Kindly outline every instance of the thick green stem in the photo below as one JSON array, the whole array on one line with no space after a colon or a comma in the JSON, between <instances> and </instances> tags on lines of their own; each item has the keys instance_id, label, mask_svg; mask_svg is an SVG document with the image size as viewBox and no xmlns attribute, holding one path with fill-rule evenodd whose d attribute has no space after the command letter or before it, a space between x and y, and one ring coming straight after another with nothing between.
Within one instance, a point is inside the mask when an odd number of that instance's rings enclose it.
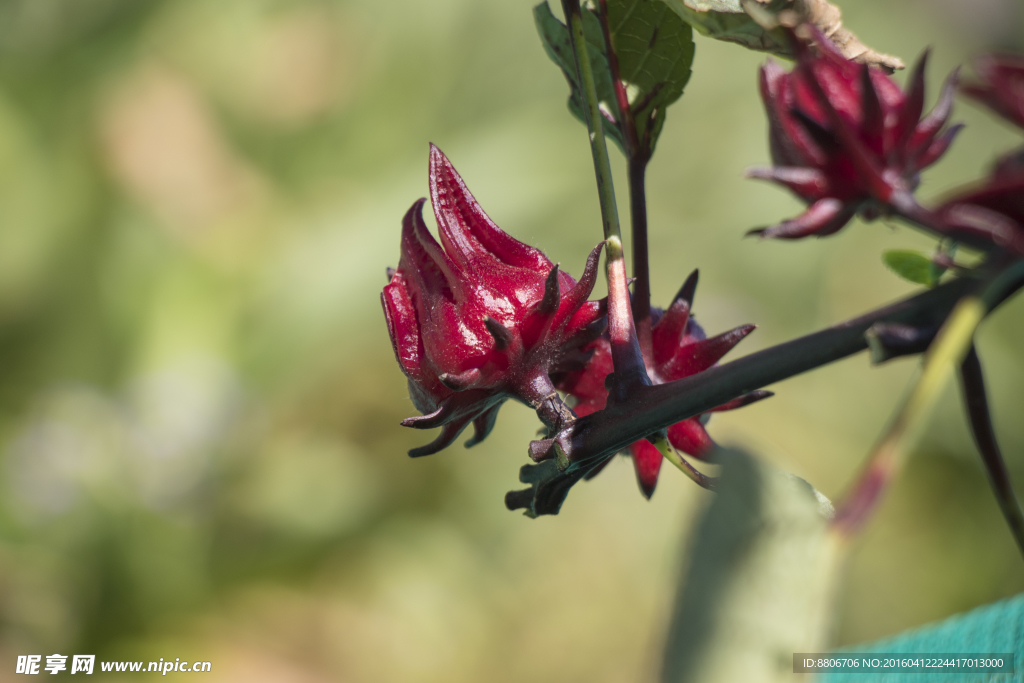
<instances>
[{"instance_id":1,"label":"thick green stem","mask_svg":"<svg viewBox=\"0 0 1024 683\"><path fill-rule=\"evenodd\" d=\"M627 159L633 257L633 317L640 347L645 358L652 361L653 357L651 329L651 300L647 230L647 217L645 183L645 174L651 151L639 141L626 88L620 76L618 60L610 28L607 0L599 0L599 17L605 42L609 69L616 96L619 113L619 123Z\"/></svg>"},{"instance_id":2,"label":"thick green stem","mask_svg":"<svg viewBox=\"0 0 1024 683\"><path fill-rule=\"evenodd\" d=\"M568 27L580 84L582 89L600 202L604 234L606 241L606 273L609 289L609 299L626 297L625 304L609 309L609 326L620 328L623 333L618 339L612 338L613 357L618 385L616 394L624 399L636 387L650 384L637 336L623 276L619 279L616 262L622 263L621 235L608 152L596 88L584 33L579 0L561 0Z\"/></svg>"},{"instance_id":3,"label":"thick green stem","mask_svg":"<svg viewBox=\"0 0 1024 683\"><path fill-rule=\"evenodd\" d=\"M603 116L601 112L585 37L579 0L562 0L562 5L568 27L584 101L584 110L587 120L601 209L604 235L606 239L613 236L621 238L620 229L609 157L602 122Z\"/></svg>"}]
</instances>

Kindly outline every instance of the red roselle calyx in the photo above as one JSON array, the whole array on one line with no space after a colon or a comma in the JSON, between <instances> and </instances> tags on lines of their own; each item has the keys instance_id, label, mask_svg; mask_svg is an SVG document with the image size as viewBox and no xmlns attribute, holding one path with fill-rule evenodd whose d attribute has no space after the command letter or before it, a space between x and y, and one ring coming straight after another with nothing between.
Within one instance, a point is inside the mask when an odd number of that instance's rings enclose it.
<instances>
[{"instance_id":1,"label":"red roselle calyx","mask_svg":"<svg viewBox=\"0 0 1024 683\"><path fill-rule=\"evenodd\" d=\"M968 96L986 105L1019 127L1024 128L1024 57L1012 55L1002 55L992 54L977 58L972 64L979 78L978 82L967 83L961 86L961 91Z\"/></svg>"},{"instance_id":2,"label":"red roselle calyx","mask_svg":"<svg viewBox=\"0 0 1024 683\"><path fill-rule=\"evenodd\" d=\"M1002 157L989 179L951 197L935 211L935 215L950 236L977 244L986 242L1024 257L1024 151Z\"/></svg>"},{"instance_id":3,"label":"red roselle calyx","mask_svg":"<svg viewBox=\"0 0 1024 683\"><path fill-rule=\"evenodd\" d=\"M952 236L975 242L988 243L1024 256L1024 147L1002 156L997 162L989 178L949 198L935 213L947 232ZM1024 129L1024 58L1006 55L986 55L975 60L974 69L980 78L979 82L965 84L961 89L965 94L985 104L1014 124Z\"/></svg>"},{"instance_id":4,"label":"red roselle calyx","mask_svg":"<svg viewBox=\"0 0 1024 683\"><path fill-rule=\"evenodd\" d=\"M537 409L538 415L549 428L556 430L575 417L559 398L547 374L578 355L580 348L601 332L604 312L602 303L586 301L595 285L601 244L591 252L579 283L552 263L543 253L508 236L485 214L447 158L436 146L431 145L429 171L431 200L440 234L440 245L429 232L420 214L425 198L414 203L403 219L400 261L381 297L396 358L408 379L411 400L424 415L405 419L402 425L424 429L442 426L441 434L432 443L409 452L413 457L435 453L451 444L471 421L476 432L466 446L481 442L491 430L502 402L513 397Z\"/></svg>"},{"instance_id":5,"label":"red roselle calyx","mask_svg":"<svg viewBox=\"0 0 1024 683\"><path fill-rule=\"evenodd\" d=\"M653 357L646 359L648 375L653 383L660 384L696 374L711 367L754 329L754 325L745 325L709 339L690 314L697 281L697 271L693 272L667 310L653 309L652 347ZM557 376L556 386L575 398L574 410L581 417L605 408L609 393L606 384L606 379L613 369L610 341L605 337L600 337L589 344L587 350L593 354L584 369ZM673 447L695 457L704 459L715 446L704 426L704 416L695 416L667 427L667 436ZM645 438L629 446L641 490L648 499L654 492L663 459L661 452ZM714 411L735 409L772 395L766 391L756 391L717 407ZM588 477L597 473L599 469L591 472Z\"/></svg>"},{"instance_id":6,"label":"red roselle calyx","mask_svg":"<svg viewBox=\"0 0 1024 683\"><path fill-rule=\"evenodd\" d=\"M944 128L951 110L957 72L949 76L933 111L921 119L924 100L924 75L927 53L923 54L910 76L906 93L881 69L847 60L822 33L815 33L816 53L793 34L799 57L796 68L788 73L771 59L760 70L760 88L768 118L772 168L748 169L748 177L767 179L783 185L810 204L807 210L798 217L752 232L763 237L794 238L829 235L841 229L859 210L866 218L915 206L912 193L919 183L919 171L934 163L948 148L961 125Z\"/></svg>"},{"instance_id":7,"label":"red roselle calyx","mask_svg":"<svg viewBox=\"0 0 1024 683\"><path fill-rule=\"evenodd\" d=\"M967 83L961 86L961 91L968 96L984 104L1024 131L1024 57L1008 55L985 55L976 59L973 64L980 81ZM1002 156L996 163L992 179L1006 178L1012 175L1024 174L1024 147Z\"/></svg>"}]
</instances>

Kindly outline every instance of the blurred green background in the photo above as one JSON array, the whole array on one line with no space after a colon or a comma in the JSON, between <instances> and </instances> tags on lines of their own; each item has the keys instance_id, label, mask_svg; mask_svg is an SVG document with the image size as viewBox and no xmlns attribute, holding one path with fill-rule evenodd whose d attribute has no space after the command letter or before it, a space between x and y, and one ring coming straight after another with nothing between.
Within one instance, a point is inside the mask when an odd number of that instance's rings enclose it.
<instances>
[{"instance_id":1,"label":"blurred green background","mask_svg":"<svg viewBox=\"0 0 1024 683\"><path fill-rule=\"evenodd\" d=\"M209 681L644 681L656 677L666 620L692 519L710 495L667 469L652 502L640 497L629 461L618 459L600 477L573 490L559 517L530 520L503 507L538 423L529 409L508 404L485 444L412 461L404 453L430 437L397 425L414 411L392 353L378 300L386 266L397 266L400 217L427 189L427 142L444 148L495 222L576 273L601 232L586 132L567 112L565 80L544 54L532 26L531 1L2 0L0 15L0 680L13 679L16 654L93 653L100 659L210 659ZM654 302L666 303L692 267L702 269L695 313L711 334L748 321L761 327L736 353L748 353L880 305L913 290L881 265L885 248L928 248L930 241L903 226L855 223L834 239L783 244L740 239L747 229L793 215L800 205L780 190L740 177L746 165L767 163L765 124L755 85L760 55L698 37L694 74L683 100L672 108L649 175ZM1024 590L1024 568L985 481L952 390L931 422L927 438L857 546L841 591L837 644L878 637ZM913 375L914 359L873 368L862 355L774 387L776 398L711 421L717 441L744 446L836 498L851 479ZM847 24L873 47L911 61L927 44L933 46L929 102L944 74L982 49L1023 46L1024 29L1016 0L862 0L844 5ZM1024 488L1024 297L987 321L980 339L1001 439L1019 486ZM969 125L943 163L926 174L921 194L929 198L980 173L994 153L1020 141L1009 128L961 101L954 116Z\"/></svg>"}]
</instances>

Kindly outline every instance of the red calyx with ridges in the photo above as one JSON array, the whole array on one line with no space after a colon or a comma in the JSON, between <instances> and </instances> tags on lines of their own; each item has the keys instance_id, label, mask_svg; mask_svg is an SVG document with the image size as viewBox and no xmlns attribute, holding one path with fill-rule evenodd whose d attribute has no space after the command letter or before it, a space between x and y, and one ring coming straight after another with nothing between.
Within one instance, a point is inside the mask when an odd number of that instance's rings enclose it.
<instances>
[{"instance_id":1,"label":"red calyx with ridges","mask_svg":"<svg viewBox=\"0 0 1024 683\"><path fill-rule=\"evenodd\" d=\"M644 359L652 383L660 384L684 378L710 368L752 331L756 326L745 325L711 338L707 338L690 313L697 282L697 271L693 272L667 310L653 309L652 347L653 357ZM589 344L587 350L593 354L585 368L558 376L555 386L575 398L574 411L581 417L605 408L608 395L605 379L613 370L610 342L606 337L600 337ZM696 416L668 426L667 435L672 447L704 460L715 446L704 426L703 416ZM655 490L663 458L661 452L645 438L630 445L629 454L633 460L640 488L648 499ZM766 391L756 391L717 407L714 411L732 410L773 395ZM588 478L599 472L600 468L588 474Z\"/></svg>"},{"instance_id":2,"label":"red calyx with ridges","mask_svg":"<svg viewBox=\"0 0 1024 683\"><path fill-rule=\"evenodd\" d=\"M534 407L547 426L554 429L575 418L558 397L547 373L579 354L580 349L602 331L604 303L587 300L595 286L600 245L591 252L579 283L553 263L540 251L514 239L489 220L445 155L431 144L429 171L431 200L441 239L440 245L425 226L421 213L425 198L414 203L403 219L400 262L382 293L382 303L396 357L408 381L410 398L423 415L405 419L402 425L423 429L442 427L440 435L430 444L409 451L413 457L435 453L451 444L471 421L476 432L466 446L477 444L489 434L501 404L510 397Z\"/></svg>"},{"instance_id":3,"label":"red calyx with ridges","mask_svg":"<svg viewBox=\"0 0 1024 683\"><path fill-rule=\"evenodd\" d=\"M1020 148L999 158L988 178L973 186L954 193L934 213L948 234L982 247L987 243L1024 255L1024 148ZM986 105L1009 121L1024 129L1024 57L1007 55L986 55L976 59L972 65L980 80L961 86L961 92Z\"/></svg>"},{"instance_id":4,"label":"red calyx with ridges","mask_svg":"<svg viewBox=\"0 0 1024 683\"><path fill-rule=\"evenodd\" d=\"M1024 128L1024 58L1018 55L998 54L980 56L972 62L980 81L967 83L961 86L961 91L966 95L984 104L1017 126Z\"/></svg>"},{"instance_id":5,"label":"red calyx with ridges","mask_svg":"<svg viewBox=\"0 0 1024 683\"><path fill-rule=\"evenodd\" d=\"M800 216L751 233L766 237L793 239L812 235L823 236L838 232L858 211L869 218L909 205L919 181L919 172L937 161L945 152L962 126L945 127L951 109L957 72L950 75L932 112L921 119L925 95L924 75L927 53L923 54L911 75L905 93L881 69L847 60L822 33L815 31L815 52L792 32L798 55L797 66L790 73L770 59L760 71L760 88L768 119L772 168L750 168L747 176L773 181L786 187L810 205Z\"/></svg>"},{"instance_id":6,"label":"red calyx with ridges","mask_svg":"<svg viewBox=\"0 0 1024 683\"><path fill-rule=\"evenodd\" d=\"M934 213L950 236L970 241L974 244L989 243L1000 249L1008 250L1024 257L1024 162L1013 163L1014 157L1010 155L1001 160L990 177L977 185L948 198ZM1019 154L1024 158L1024 151Z\"/></svg>"}]
</instances>

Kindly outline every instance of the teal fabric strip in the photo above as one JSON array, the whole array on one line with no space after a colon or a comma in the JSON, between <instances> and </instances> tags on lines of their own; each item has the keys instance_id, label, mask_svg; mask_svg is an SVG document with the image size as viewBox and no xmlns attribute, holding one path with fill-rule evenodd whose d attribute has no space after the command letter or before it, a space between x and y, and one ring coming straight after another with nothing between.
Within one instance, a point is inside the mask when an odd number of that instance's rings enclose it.
<instances>
[{"instance_id":1,"label":"teal fabric strip","mask_svg":"<svg viewBox=\"0 0 1024 683\"><path fill-rule=\"evenodd\" d=\"M817 683L933 683L1024 683L1024 594L991 604L951 618L876 641L842 649L840 653L985 653L1014 652L1014 674L942 673L927 674L919 673L832 673L818 675Z\"/></svg>"}]
</instances>

